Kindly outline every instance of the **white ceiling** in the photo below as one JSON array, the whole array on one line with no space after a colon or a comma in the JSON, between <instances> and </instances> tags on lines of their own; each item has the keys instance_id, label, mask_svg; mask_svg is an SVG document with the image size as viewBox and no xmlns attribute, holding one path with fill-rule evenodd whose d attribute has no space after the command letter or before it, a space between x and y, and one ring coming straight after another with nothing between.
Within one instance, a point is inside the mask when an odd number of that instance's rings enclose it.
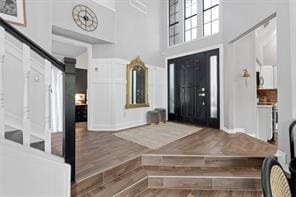
<instances>
[{"instance_id":1,"label":"white ceiling","mask_svg":"<svg viewBox=\"0 0 296 197\"><path fill-rule=\"evenodd\" d=\"M80 46L79 46L72 44L65 43L58 41L53 40L52 45L52 52L55 56L60 57L70 57L75 58L79 56L87 51L87 48Z\"/></svg>"}]
</instances>

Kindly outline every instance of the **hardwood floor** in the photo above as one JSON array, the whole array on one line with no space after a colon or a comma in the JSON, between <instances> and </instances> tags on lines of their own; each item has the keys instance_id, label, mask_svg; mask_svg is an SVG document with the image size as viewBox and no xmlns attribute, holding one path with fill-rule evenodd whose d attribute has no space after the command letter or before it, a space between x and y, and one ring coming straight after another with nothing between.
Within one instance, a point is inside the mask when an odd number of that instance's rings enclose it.
<instances>
[{"instance_id":1,"label":"hardwood floor","mask_svg":"<svg viewBox=\"0 0 296 197\"><path fill-rule=\"evenodd\" d=\"M128 160L138 156L151 150L145 147L125 140L112 135L112 132L100 132L86 131L86 123L78 123L76 126L76 176L78 181L100 171L111 167L120 163Z\"/></svg>"},{"instance_id":2,"label":"hardwood floor","mask_svg":"<svg viewBox=\"0 0 296 197\"><path fill-rule=\"evenodd\" d=\"M97 173L143 154L156 154L179 155L241 155L264 156L273 155L276 151L276 146L261 141L241 133L231 134L219 130L206 128L198 132L164 146L156 150L150 150L150 149L135 143L117 137L110 132L99 132L87 131L86 127L86 123L78 123L76 126L76 176L78 181L86 178ZM52 140L52 150L54 154L61 155L62 145L62 133L54 133Z\"/></svg>"},{"instance_id":3,"label":"hardwood floor","mask_svg":"<svg viewBox=\"0 0 296 197\"><path fill-rule=\"evenodd\" d=\"M242 133L230 134L220 130L205 128L197 132L175 141L158 149L153 150L135 143L116 137L113 132L99 132L87 131L85 123L80 123L76 125L76 172L77 182L72 185L72 196L78 197L85 196L135 196L143 191L139 196L186 196L190 197L201 196L240 196L253 197L261 195L260 172L261 167L264 157L275 154L277 146L259 140ZM53 144L53 150L57 151L61 146L57 140ZM162 133L170 129L169 124L164 124ZM199 191L204 190L203 186L211 189L211 191ZM60 140L57 134L53 139ZM145 127L132 129L134 130L139 129L143 130Z\"/></svg>"},{"instance_id":4,"label":"hardwood floor","mask_svg":"<svg viewBox=\"0 0 296 197\"><path fill-rule=\"evenodd\" d=\"M220 130L215 129L205 128L197 133L186 137L164 146L157 150L150 151L150 153L160 154L189 155L250 155L254 156L259 155L259 156L266 155L264 156L272 155L276 152L277 146L264 142L242 133L230 134Z\"/></svg>"}]
</instances>

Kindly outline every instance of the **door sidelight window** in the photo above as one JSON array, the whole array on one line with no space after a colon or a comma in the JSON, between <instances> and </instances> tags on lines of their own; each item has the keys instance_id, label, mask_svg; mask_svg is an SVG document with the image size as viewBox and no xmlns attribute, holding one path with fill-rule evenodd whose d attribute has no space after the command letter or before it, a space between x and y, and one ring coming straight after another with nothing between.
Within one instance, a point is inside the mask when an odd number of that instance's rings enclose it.
<instances>
[{"instance_id":1,"label":"door sidelight window","mask_svg":"<svg viewBox=\"0 0 296 197\"><path fill-rule=\"evenodd\" d=\"M211 108L210 110L211 118L217 118L218 114L218 77L218 58L216 55L210 57L210 83L211 99L210 97Z\"/></svg>"}]
</instances>

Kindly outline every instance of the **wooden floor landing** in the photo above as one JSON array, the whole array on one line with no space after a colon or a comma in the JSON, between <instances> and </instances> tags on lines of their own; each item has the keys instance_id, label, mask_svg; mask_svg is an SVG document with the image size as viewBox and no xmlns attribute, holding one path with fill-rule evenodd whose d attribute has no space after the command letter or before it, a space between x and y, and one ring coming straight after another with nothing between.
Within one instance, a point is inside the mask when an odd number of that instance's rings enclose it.
<instances>
[{"instance_id":1,"label":"wooden floor landing","mask_svg":"<svg viewBox=\"0 0 296 197\"><path fill-rule=\"evenodd\" d=\"M141 155L145 153L158 154L181 155L248 155L257 156L255 155L266 156L273 155L276 151L277 147L254 138L242 133L230 134L220 130L205 128L198 132L164 146L156 150L151 150L143 146L128 141L115 136L110 132L99 132L87 131L86 124L84 123L78 123L76 126L76 176L78 181L106 169L119 164L123 162ZM61 154L61 134L55 134L53 138L52 147L56 155Z\"/></svg>"}]
</instances>

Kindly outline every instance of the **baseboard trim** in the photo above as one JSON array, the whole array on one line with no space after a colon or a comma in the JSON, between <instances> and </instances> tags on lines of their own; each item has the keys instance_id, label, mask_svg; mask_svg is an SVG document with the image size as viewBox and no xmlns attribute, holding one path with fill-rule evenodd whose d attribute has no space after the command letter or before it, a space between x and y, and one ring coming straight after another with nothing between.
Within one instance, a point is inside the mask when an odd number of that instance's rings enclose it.
<instances>
[{"instance_id":1,"label":"baseboard trim","mask_svg":"<svg viewBox=\"0 0 296 197\"><path fill-rule=\"evenodd\" d=\"M235 133L234 130L224 127L223 127L220 129L226 132L227 133L231 133L229 134Z\"/></svg>"},{"instance_id":2,"label":"baseboard trim","mask_svg":"<svg viewBox=\"0 0 296 197\"><path fill-rule=\"evenodd\" d=\"M256 134L253 134L246 132L245 128L237 128L231 129L224 127L220 129L230 134L241 133L243 133L250 136L258 139L256 136Z\"/></svg>"}]
</instances>

